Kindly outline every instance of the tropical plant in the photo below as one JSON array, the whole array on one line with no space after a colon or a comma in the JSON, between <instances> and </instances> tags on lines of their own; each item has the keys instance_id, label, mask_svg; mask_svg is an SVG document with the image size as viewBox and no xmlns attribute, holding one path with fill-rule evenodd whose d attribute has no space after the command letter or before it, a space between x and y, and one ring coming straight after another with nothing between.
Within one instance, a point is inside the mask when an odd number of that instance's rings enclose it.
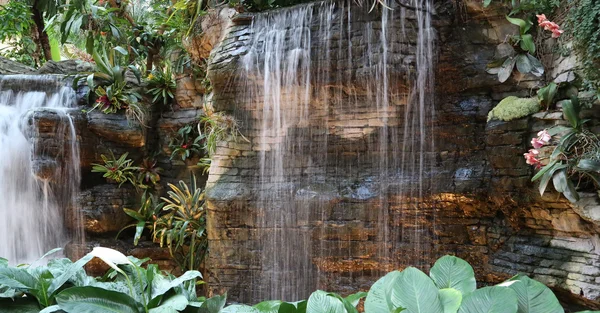
<instances>
[{"instance_id":1,"label":"tropical plant","mask_svg":"<svg viewBox=\"0 0 600 313\"><path fill-rule=\"evenodd\" d=\"M198 133L192 125L186 125L178 130L176 138L173 138L169 144L169 148L170 148L172 152L170 157L171 159L180 158L184 161L194 155L201 155L203 147L201 142L202 142L203 137L198 134Z\"/></svg>"},{"instance_id":2,"label":"tropical plant","mask_svg":"<svg viewBox=\"0 0 600 313\"><path fill-rule=\"evenodd\" d=\"M555 190L563 194L569 201L575 202L580 199L573 180L577 180L579 185L590 181L598 187L600 186L600 138L584 127L587 120L582 120L579 116L580 107L579 100L576 96L560 101L564 114L570 126L556 126L538 133L538 137L532 140L533 149L524 155L528 163L541 170L533 177L532 181L540 180L539 190L542 196L551 180L552 180ZM556 145L549 156L542 156L539 149L550 144L553 136L558 137Z\"/></svg>"},{"instance_id":3,"label":"tropical plant","mask_svg":"<svg viewBox=\"0 0 600 313\"><path fill-rule=\"evenodd\" d=\"M160 174L163 169L157 166L157 161L152 158L144 158L141 163L137 168L138 172L137 185L144 189L147 189L157 185L160 181Z\"/></svg>"},{"instance_id":4,"label":"tropical plant","mask_svg":"<svg viewBox=\"0 0 600 313\"><path fill-rule=\"evenodd\" d=\"M87 73L87 83L90 89L95 91L97 98L96 102L92 110L99 109L106 114L111 114L124 110L126 115L129 120L135 120L145 127L146 109L140 101L142 98L128 83L126 79L126 74L129 70L134 74L140 83L140 74L138 69L133 65L129 65L125 67L118 65L118 58L115 53L116 51L123 55L127 55L127 51L121 47L117 47L109 50L102 50L101 54L95 50L93 53L93 58L97 66L97 72ZM77 84L81 76L74 80L74 84ZM94 84L96 80L99 84Z\"/></svg>"},{"instance_id":5,"label":"tropical plant","mask_svg":"<svg viewBox=\"0 0 600 313\"><path fill-rule=\"evenodd\" d=\"M525 276L518 275L498 285L477 289L473 268L465 261L453 256L445 256L436 261L428 275L413 267L389 273L372 285L368 293L360 292L344 298L338 294L317 290L306 301L289 302L274 300L264 301L252 306L239 304L226 306L226 296L217 296L207 299L196 295L196 279L203 277L198 271L188 271L179 277L161 273L153 263L144 268L142 264L147 261L125 256L119 252L108 248L97 247L77 262L66 259L51 260L47 266L33 267L29 266L9 267L5 259L0 259L0 304L6 313L29 313L38 312L47 313L54 312L81 313L109 312L130 313L179 312L216 313L358 313L357 306L360 300L366 297L364 304L364 313L402 312L420 313L565 313L557 299L548 287ZM82 267L94 257L98 257L113 269L103 280L87 276ZM600 311L586 311L578 313L599 313Z\"/></svg>"},{"instance_id":6,"label":"tropical plant","mask_svg":"<svg viewBox=\"0 0 600 313\"><path fill-rule=\"evenodd\" d=\"M161 103L165 107L172 102L174 98L174 94L177 86L174 75L171 69L171 66L167 64L163 70L154 70L149 76L148 82L149 86L148 93L152 98L153 103L157 104Z\"/></svg>"},{"instance_id":7,"label":"tropical plant","mask_svg":"<svg viewBox=\"0 0 600 313\"><path fill-rule=\"evenodd\" d=\"M205 105L199 120L198 129L199 134L205 139L204 144L204 149L210 157L216 151L217 143L230 137L234 142L239 134L245 141L249 141L240 133L238 124L234 117L223 112L215 112L211 106Z\"/></svg>"},{"instance_id":8,"label":"tropical plant","mask_svg":"<svg viewBox=\"0 0 600 313\"><path fill-rule=\"evenodd\" d=\"M75 263L65 258L48 261L48 265L36 267L29 266L9 267L5 259L0 259L0 290L6 290L0 294L0 304L5 312L33 313L38 312L47 313L54 312L81 313L104 312L136 313L163 312L180 312L187 308L201 308L205 299L197 297L195 287L197 279L203 276L197 271L189 271L177 278L172 275L161 273L156 265L150 264L145 268L141 266L145 261L126 256L117 251L107 248L97 247ZM108 282L87 276L82 267L94 257L98 257L114 270L114 274L106 276L112 278ZM10 298L20 299L19 305L10 304L14 301ZM31 305L37 301L38 305Z\"/></svg>"},{"instance_id":9,"label":"tropical plant","mask_svg":"<svg viewBox=\"0 0 600 313\"><path fill-rule=\"evenodd\" d=\"M498 46L496 52L497 59L487 66L487 73L497 75L500 82L505 82L511 75L515 67L521 73L526 74L530 73L538 77L542 76L544 72L544 68L542 64L537 58L532 55L536 52L533 36L529 33L532 25L531 21L506 16L506 19L513 24L519 26L519 34L511 36L508 43L503 43Z\"/></svg>"},{"instance_id":10,"label":"tropical plant","mask_svg":"<svg viewBox=\"0 0 600 313\"><path fill-rule=\"evenodd\" d=\"M182 268L187 269L198 269L203 260L208 248L208 242L206 232L206 211L204 207L204 191L197 187L196 179L193 175L189 186L182 181L179 181L179 187L169 183L168 185L171 190L167 192L168 196L160 198L165 201L165 205L162 209L166 214L159 217L154 225L153 236L155 241L159 242L161 246L167 246L171 254Z\"/></svg>"},{"instance_id":11,"label":"tropical plant","mask_svg":"<svg viewBox=\"0 0 600 313\"><path fill-rule=\"evenodd\" d=\"M135 222L126 226L120 230L116 237L118 238L121 232L126 229L133 227L135 227L136 231L134 237L134 245L137 245L142 235L144 229L148 229L152 231L154 229L154 225L158 219L158 217L161 213L165 203L159 200L158 196L154 195L145 190L141 197L141 203L140 207L137 211L126 208L123 209L126 214L135 220Z\"/></svg>"},{"instance_id":12,"label":"tropical plant","mask_svg":"<svg viewBox=\"0 0 600 313\"><path fill-rule=\"evenodd\" d=\"M32 39L35 25L32 19L22 17L30 15L31 6L25 1L10 1L0 7L0 19L2 22L0 25L0 41L8 46L2 48L0 54L7 57L30 66L37 66L40 62L39 48Z\"/></svg>"},{"instance_id":13,"label":"tropical plant","mask_svg":"<svg viewBox=\"0 0 600 313\"><path fill-rule=\"evenodd\" d=\"M102 154L101 157L104 163L105 164L99 164L93 163L92 172L97 173L104 173L103 177L110 181L112 181L119 184L119 188L124 182L129 182L135 186L137 185L137 179L135 172L139 169L133 165L133 161L131 159L127 159L128 153L123 153L117 160L112 151L110 151L110 158Z\"/></svg>"},{"instance_id":14,"label":"tropical plant","mask_svg":"<svg viewBox=\"0 0 600 313\"><path fill-rule=\"evenodd\" d=\"M540 88L537 92L538 98L539 104L545 106L546 110L548 110L553 103L558 90L558 86L556 83L552 82L546 86L542 88Z\"/></svg>"}]
</instances>

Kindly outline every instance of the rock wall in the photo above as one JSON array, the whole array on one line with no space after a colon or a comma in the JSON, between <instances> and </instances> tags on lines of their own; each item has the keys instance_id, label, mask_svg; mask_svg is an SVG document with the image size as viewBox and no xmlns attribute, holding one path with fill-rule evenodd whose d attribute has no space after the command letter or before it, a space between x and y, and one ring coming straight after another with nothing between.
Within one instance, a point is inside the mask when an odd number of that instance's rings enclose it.
<instances>
[{"instance_id":1,"label":"rock wall","mask_svg":"<svg viewBox=\"0 0 600 313\"><path fill-rule=\"evenodd\" d=\"M591 204L574 206L555 193L539 196L530 180L534 170L522 159L532 137L542 128L562 123L561 113L539 113L531 117L509 122L486 122L488 111L507 95L531 96L531 89L544 85L538 78L516 74L506 83L500 85L495 76L485 73L486 64L493 59L496 45L519 29L505 21L504 8L483 9L479 1L436 1L434 23L438 36L437 47L435 119L433 124L435 137L435 185L430 196L420 200L422 204L418 212L402 206L403 200L390 195L385 199L391 218L389 224L392 229L406 229L385 245L375 241L377 226L368 208L381 205L378 200L360 195L372 192L367 182L359 179L343 186L310 190L315 197L330 197L322 216L309 218L307 225L320 230L313 235L318 245L305 252L329 257L312 259L320 275L316 288L346 293L367 288L382 273L390 269L372 257L380 249L389 249L397 260L394 267L417 265L425 269L440 255L453 254L466 259L475 267L478 279L482 284L496 283L519 272L525 273L577 298L597 300L600 296L598 229L593 211L598 196L591 193L587 199ZM256 119L248 118L256 107L240 98L239 58L247 52L251 14L232 17L212 55L209 71L214 90L214 107L235 115L242 123L242 132L251 142L224 142L219 145L208 179L210 253L208 263L210 288L215 292L227 291L230 299L252 302L253 287L261 283L256 280L261 252L256 235L256 216L260 211L255 207L257 154L265 144L257 141ZM334 127L325 130L313 125L313 131L331 139L335 135L354 137L352 141L342 142L338 137L339 146L325 153L340 158L338 163L330 164L333 173L352 173L347 176L358 178L373 169L364 158L356 169L343 164L356 164L356 158L369 150L369 134L377 132L377 116L349 109L340 111ZM559 65L550 70L547 79L564 78L570 70ZM596 106L582 114L598 121L600 109ZM319 104L315 104L313 115L318 120ZM563 64L563 60L550 57L551 63ZM303 163L305 173L310 176L310 167ZM413 249L417 242L422 249ZM367 101L365 107L374 106Z\"/></svg>"}]
</instances>

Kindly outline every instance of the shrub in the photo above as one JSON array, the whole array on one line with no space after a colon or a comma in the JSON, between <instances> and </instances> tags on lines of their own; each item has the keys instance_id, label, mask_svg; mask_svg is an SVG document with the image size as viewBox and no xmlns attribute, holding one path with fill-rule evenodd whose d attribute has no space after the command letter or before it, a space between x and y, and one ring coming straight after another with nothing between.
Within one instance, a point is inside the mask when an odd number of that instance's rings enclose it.
<instances>
[{"instance_id":1,"label":"shrub","mask_svg":"<svg viewBox=\"0 0 600 313\"><path fill-rule=\"evenodd\" d=\"M534 98L519 98L514 96L510 96L505 98L493 109L489 112L488 117L488 122L492 120L496 120L509 121L520 118L524 117L537 112L540 110L540 106L538 100Z\"/></svg>"}]
</instances>

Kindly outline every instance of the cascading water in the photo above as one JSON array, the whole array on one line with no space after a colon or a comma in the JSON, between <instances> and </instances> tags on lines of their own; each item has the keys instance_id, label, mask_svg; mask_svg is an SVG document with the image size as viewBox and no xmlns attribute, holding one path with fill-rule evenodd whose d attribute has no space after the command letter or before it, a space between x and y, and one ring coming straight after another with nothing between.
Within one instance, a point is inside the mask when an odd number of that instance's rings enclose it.
<instances>
[{"instance_id":1,"label":"cascading water","mask_svg":"<svg viewBox=\"0 0 600 313\"><path fill-rule=\"evenodd\" d=\"M79 187L80 176L79 169L79 150L73 120L69 113L76 104L76 92L65 84L64 78L53 76L35 76L16 75L0 77L0 255L15 264L34 261L51 249L64 246L66 237L63 225L63 213L67 209L73 209L75 195ZM35 119L37 114L47 112L58 120L51 131L52 137L40 136ZM42 156L52 154L55 160L46 159ZM43 158L34 160L34 156Z\"/></svg>"},{"instance_id":2,"label":"cascading water","mask_svg":"<svg viewBox=\"0 0 600 313\"><path fill-rule=\"evenodd\" d=\"M257 218L226 234L216 246L232 244L236 252L221 253L215 260L231 262L220 268L227 285L237 273L242 273L245 287L233 298L244 303L268 299L303 300L317 288L345 293L349 291L327 286L346 286L351 289L364 288L390 269L409 265L424 265L434 238L431 200L433 156L432 124L434 112L433 93L433 57L435 32L431 26L432 4L426 0L412 0L388 2L389 9L380 7L370 12L368 6L342 0L311 3L254 15L249 31L236 29L234 39L246 42L243 48L234 49L225 44L224 53L238 54L243 51L236 80L223 87L235 94L222 94L224 101L234 99L244 135L251 139L252 150L234 158L233 167L240 161L240 172L226 165L229 176L223 176L224 184L239 178L251 191L244 209ZM233 211L216 197L211 205L226 212Z\"/></svg>"}]
</instances>

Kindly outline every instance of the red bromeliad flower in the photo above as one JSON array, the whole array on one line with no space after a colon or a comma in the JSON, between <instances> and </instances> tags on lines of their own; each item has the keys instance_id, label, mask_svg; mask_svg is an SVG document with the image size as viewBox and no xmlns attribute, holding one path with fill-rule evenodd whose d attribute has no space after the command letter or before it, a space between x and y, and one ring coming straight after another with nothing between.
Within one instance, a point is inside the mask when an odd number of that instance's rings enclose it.
<instances>
[{"instance_id":1,"label":"red bromeliad flower","mask_svg":"<svg viewBox=\"0 0 600 313\"><path fill-rule=\"evenodd\" d=\"M187 149L188 148L188 144L184 144L181 146L183 149Z\"/></svg>"},{"instance_id":2,"label":"red bromeliad flower","mask_svg":"<svg viewBox=\"0 0 600 313\"><path fill-rule=\"evenodd\" d=\"M102 104L101 106L102 110L105 110L109 108L112 104L109 98L105 95L102 96L96 100L97 103L101 103Z\"/></svg>"}]
</instances>

